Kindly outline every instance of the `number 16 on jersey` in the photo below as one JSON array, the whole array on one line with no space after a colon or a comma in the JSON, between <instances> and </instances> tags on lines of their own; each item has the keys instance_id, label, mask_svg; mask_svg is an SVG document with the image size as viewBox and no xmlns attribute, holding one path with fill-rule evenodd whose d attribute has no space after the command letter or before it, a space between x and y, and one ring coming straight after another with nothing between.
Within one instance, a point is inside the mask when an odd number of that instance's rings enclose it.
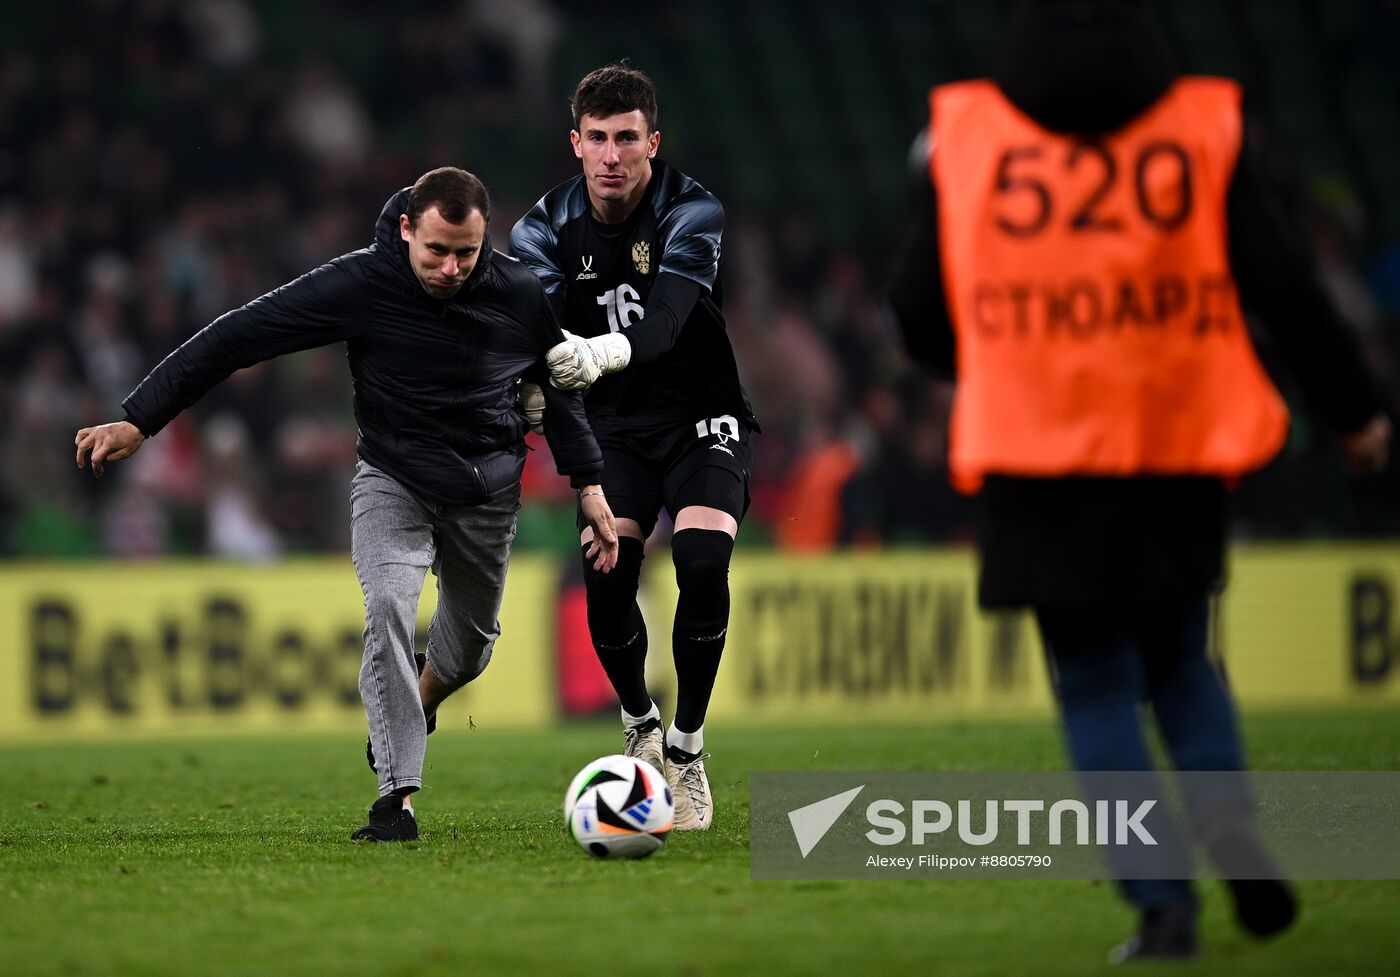
<instances>
[{"instance_id":1,"label":"number 16 on jersey","mask_svg":"<svg viewBox=\"0 0 1400 977\"><path fill-rule=\"evenodd\" d=\"M597 304L605 307L610 331L615 333L630 325L644 315L644 307L639 303L640 295L630 284L622 283L615 289L609 290L597 298Z\"/></svg>"}]
</instances>

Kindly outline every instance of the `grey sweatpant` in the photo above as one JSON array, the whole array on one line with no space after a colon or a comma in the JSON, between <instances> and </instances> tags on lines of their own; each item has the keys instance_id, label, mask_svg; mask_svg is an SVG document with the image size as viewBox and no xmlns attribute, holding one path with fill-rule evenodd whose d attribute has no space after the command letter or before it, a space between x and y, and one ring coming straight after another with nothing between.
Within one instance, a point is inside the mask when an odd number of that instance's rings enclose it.
<instances>
[{"instance_id":1,"label":"grey sweatpant","mask_svg":"<svg viewBox=\"0 0 1400 977\"><path fill-rule=\"evenodd\" d=\"M414 641L419 597L430 566L438 580L438 604L429 626L427 656L432 671L453 690L480 676L490 659L499 631L498 617L519 504L519 486L478 506L456 506L434 503L409 491L401 482L361 460L352 482L352 556L366 605L363 660L359 680L382 796L401 789L421 787L426 743L426 727L414 661Z\"/></svg>"}]
</instances>

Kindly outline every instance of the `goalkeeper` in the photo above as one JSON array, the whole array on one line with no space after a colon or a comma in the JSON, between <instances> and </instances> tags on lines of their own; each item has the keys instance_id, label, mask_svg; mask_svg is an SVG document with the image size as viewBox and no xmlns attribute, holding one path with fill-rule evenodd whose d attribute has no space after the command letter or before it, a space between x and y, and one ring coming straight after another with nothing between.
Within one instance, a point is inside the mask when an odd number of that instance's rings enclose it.
<instances>
[{"instance_id":1,"label":"goalkeeper","mask_svg":"<svg viewBox=\"0 0 1400 977\"><path fill-rule=\"evenodd\" d=\"M589 388L584 405L604 456L604 491L618 521L618 566L606 577L585 560L589 631L597 654L621 701L626 751L664 769L676 802L676 829L707 829L714 815L703 753L703 724L725 641L729 610L728 571L736 534L749 504L750 436L757 428L725 330L719 272L723 210L717 199L694 181L657 159L656 94L650 78L627 65L610 65L586 75L574 93L572 144L584 172L547 193L511 232L512 250L540 279L560 321L571 335L548 354L552 383L562 389ZM664 505L674 522L671 551L680 592L671 638L678 685L675 719L663 736L661 715L643 680L649 638L636 599L644 546ZM581 544L590 547L593 533L580 516Z\"/></svg>"}]
</instances>

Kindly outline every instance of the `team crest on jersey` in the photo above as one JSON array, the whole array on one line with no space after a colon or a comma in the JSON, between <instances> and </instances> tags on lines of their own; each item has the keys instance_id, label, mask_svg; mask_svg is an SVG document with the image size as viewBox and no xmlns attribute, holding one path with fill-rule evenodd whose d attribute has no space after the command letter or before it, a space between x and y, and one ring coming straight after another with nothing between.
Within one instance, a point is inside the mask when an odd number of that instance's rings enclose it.
<instances>
[{"instance_id":1,"label":"team crest on jersey","mask_svg":"<svg viewBox=\"0 0 1400 977\"><path fill-rule=\"evenodd\" d=\"M648 276L650 269L650 244L646 241L638 241L632 245L631 253L634 264L639 274Z\"/></svg>"}]
</instances>

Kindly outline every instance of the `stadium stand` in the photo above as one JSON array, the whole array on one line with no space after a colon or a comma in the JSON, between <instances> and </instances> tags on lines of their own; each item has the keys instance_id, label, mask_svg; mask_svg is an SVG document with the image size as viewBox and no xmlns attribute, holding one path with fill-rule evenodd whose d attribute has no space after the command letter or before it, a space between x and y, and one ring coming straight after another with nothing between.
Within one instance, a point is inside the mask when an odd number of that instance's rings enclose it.
<instances>
[{"instance_id":1,"label":"stadium stand","mask_svg":"<svg viewBox=\"0 0 1400 977\"><path fill-rule=\"evenodd\" d=\"M995 43L1004 3L743 0L603 12L577 1L534 3L531 17L493 18L490 3L380 5L364 0L286 4L268 0L79 2L75 6L17 5L0 40L0 441L12 461L0 482L0 556L210 554L249 559L345 549L354 427L342 350L321 350L238 374L101 484L77 475L68 446L76 427L104 419L158 358L213 317L325 259L368 243L371 219L387 194L429 166L452 162L479 172L494 192L496 239L549 186L575 172L566 144L568 83L588 68L624 55L655 76L662 94L663 153L714 189L727 204L726 301L736 346L766 432L757 449L752 543L784 538L793 478L823 456L850 459L822 545L874 545L967 538L967 507L942 488L941 430L948 395L904 361L879 295L904 190L901 154L922 124L922 94L930 84L980 73ZM1395 387L1400 299L1400 96L1400 9L1379 0L1161 0L1183 68L1238 76L1277 152L1277 170L1307 214L1331 286L1362 328L1372 358ZM1241 528L1254 537L1400 533L1395 469L1349 493L1335 449L1301 421L1284 457L1238 495ZM520 544L569 549L567 504L548 477L534 477Z\"/></svg>"}]
</instances>

